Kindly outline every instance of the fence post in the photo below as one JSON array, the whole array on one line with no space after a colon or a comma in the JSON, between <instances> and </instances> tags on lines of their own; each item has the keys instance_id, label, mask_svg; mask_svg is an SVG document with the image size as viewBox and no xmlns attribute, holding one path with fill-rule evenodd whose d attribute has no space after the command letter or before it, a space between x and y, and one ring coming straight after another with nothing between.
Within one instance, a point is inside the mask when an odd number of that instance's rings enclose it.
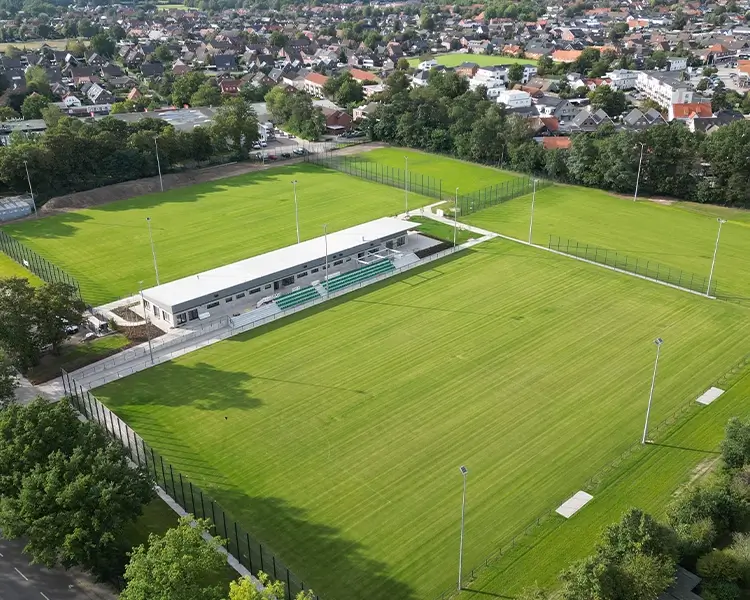
<instances>
[{"instance_id":1,"label":"fence post","mask_svg":"<svg viewBox=\"0 0 750 600\"><path fill-rule=\"evenodd\" d=\"M199 491L200 495L201 505L202 514L202 518L206 518L206 515L202 490Z\"/></svg>"},{"instance_id":2,"label":"fence post","mask_svg":"<svg viewBox=\"0 0 750 600\"><path fill-rule=\"evenodd\" d=\"M272 556L273 576L274 580L278 579L277 575L276 566L275 556L273 554Z\"/></svg>"},{"instance_id":3,"label":"fence post","mask_svg":"<svg viewBox=\"0 0 750 600\"><path fill-rule=\"evenodd\" d=\"M149 468L148 464L147 455L145 444L145 442L141 437L141 441L144 459L144 464L148 474L149 472Z\"/></svg>"},{"instance_id":4,"label":"fence post","mask_svg":"<svg viewBox=\"0 0 750 600\"><path fill-rule=\"evenodd\" d=\"M286 576L287 582L287 596L288 600L291 600L291 590L289 573L289 569L287 567L287 574L286 572L287 578Z\"/></svg>"},{"instance_id":5,"label":"fence post","mask_svg":"<svg viewBox=\"0 0 750 600\"><path fill-rule=\"evenodd\" d=\"M249 533L246 532L246 540L248 551L249 570L253 573L252 558L252 553L250 543Z\"/></svg>"},{"instance_id":6,"label":"fence post","mask_svg":"<svg viewBox=\"0 0 750 600\"><path fill-rule=\"evenodd\" d=\"M260 564L260 571L264 571L263 557L262 544L259 544Z\"/></svg>"},{"instance_id":7,"label":"fence post","mask_svg":"<svg viewBox=\"0 0 750 600\"><path fill-rule=\"evenodd\" d=\"M170 463L170 475L173 487L172 492L176 500L178 499L177 496L177 491L174 478L172 465ZM184 496L181 504L185 504L184 500Z\"/></svg>"},{"instance_id":8,"label":"fence post","mask_svg":"<svg viewBox=\"0 0 750 600\"><path fill-rule=\"evenodd\" d=\"M237 557L240 562L242 561L242 554L240 550L239 540L238 533L238 529L236 519L234 522L235 537L236 541L236 545Z\"/></svg>"}]
</instances>

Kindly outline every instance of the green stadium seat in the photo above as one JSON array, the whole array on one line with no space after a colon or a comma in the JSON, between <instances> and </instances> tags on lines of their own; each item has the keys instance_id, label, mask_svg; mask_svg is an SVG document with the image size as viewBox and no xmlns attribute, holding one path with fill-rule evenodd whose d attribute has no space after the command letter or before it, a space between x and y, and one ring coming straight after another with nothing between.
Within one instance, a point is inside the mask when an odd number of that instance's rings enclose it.
<instances>
[{"instance_id":1,"label":"green stadium seat","mask_svg":"<svg viewBox=\"0 0 750 600\"><path fill-rule=\"evenodd\" d=\"M392 262L387 259L383 259L360 268L331 278L327 283L328 291L333 292L354 284L361 282L394 269ZM326 285L324 281L322 284L325 289Z\"/></svg>"},{"instance_id":2,"label":"green stadium seat","mask_svg":"<svg viewBox=\"0 0 750 600\"><path fill-rule=\"evenodd\" d=\"M276 305L282 310L288 309L320 297L320 295L314 287L309 286L282 296L281 296L275 300Z\"/></svg>"}]
</instances>

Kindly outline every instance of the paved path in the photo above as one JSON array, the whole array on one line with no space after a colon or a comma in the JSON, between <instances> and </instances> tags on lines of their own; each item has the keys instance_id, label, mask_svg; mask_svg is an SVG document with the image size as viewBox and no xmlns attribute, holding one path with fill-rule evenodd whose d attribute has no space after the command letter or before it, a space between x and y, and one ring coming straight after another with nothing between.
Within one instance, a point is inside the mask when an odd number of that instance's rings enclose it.
<instances>
[{"instance_id":1,"label":"paved path","mask_svg":"<svg viewBox=\"0 0 750 600\"><path fill-rule=\"evenodd\" d=\"M0 538L0 600L115 600L118 596L105 586L93 582L87 575L75 570L66 571L59 569L51 570L38 565L31 565L27 557L22 551L25 542L17 540L10 541Z\"/></svg>"}]
</instances>

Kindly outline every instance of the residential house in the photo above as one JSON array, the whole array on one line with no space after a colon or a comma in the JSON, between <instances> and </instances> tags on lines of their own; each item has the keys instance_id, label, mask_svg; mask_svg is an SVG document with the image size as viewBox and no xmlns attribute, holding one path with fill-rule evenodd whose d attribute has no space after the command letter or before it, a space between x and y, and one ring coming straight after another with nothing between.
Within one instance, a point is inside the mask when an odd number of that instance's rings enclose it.
<instances>
[{"instance_id":1,"label":"residential house","mask_svg":"<svg viewBox=\"0 0 750 600\"><path fill-rule=\"evenodd\" d=\"M568 100L553 96L544 95L542 97L533 99L533 103L536 107L540 117L553 117L562 122L568 122L581 112L581 108L575 105Z\"/></svg>"},{"instance_id":2,"label":"residential house","mask_svg":"<svg viewBox=\"0 0 750 600\"><path fill-rule=\"evenodd\" d=\"M340 134L347 130L351 126L352 118L347 112L339 109L325 108L325 107L321 109L325 117L326 130L330 133L335 134Z\"/></svg>"},{"instance_id":3,"label":"residential house","mask_svg":"<svg viewBox=\"0 0 750 600\"><path fill-rule=\"evenodd\" d=\"M547 136L537 140L542 145L545 150L565 150L570 149L572 145L572 141L570 137L551 137Z\"/></svg>"},{"instance_id":4,"label":"residential house","mask_svg":"<svg viewBox=\"0 0 750 600\"><path fill-rule=\"evenodd\" d=\"M85 91L86 95L92 104L102 104L111 103L115 100L113 94L97 83L92 83L87 86Z\"/></svg>"},{"instance_id":5,"label":"residential house","mask_svg":"<svg viewBox=\"0 0 750 600\"><path fill-rule=\"evenodd\" d=\"M497 97L497 102L505 106L510 109L532 107L532 102L531 95L526 92L518 90L502 90Z\"/></svg>"},{"instance_id":6,"label":"residential house","mask_svg":"<svg viewBox=\"0 0 750 600\"><path fill-rule=\"evenodd\" d=\"M646 129L652 126L666 123L666 121L659 111L651 108L644 112L637 108L633 108L622 120L622 124L625 128L633 130L641 130Z\"/></svg>"},{"instance_id":7,"label":"residential house","mask_svg":"<svg viewBox=\"0 0 750 600\"><path fill-rule=\"evenodd\" d=\"M620 91L630 90L636 87L636 84L638 75L638 71L620 69L607 73L606 76L610 81L609 85L613 90Z\"/></svg>"},{"instance_id":8,"label":"residential house","mask_svg":"<svg viewBox=\"0 0 750 600\"><path fill-rule=\"evenodd\" d=\"M146 78L152 79L153 78L161 78L164 73L164 64L157 62L145 62L141 64L140 69L141 74Z\"/></svg>"},{"instance_id":9,"label":"residential house","mask_svg":"<svg viewBox=\"0 0 750 600\"><path fill-rule=\"evenodd\" d=\"M376 110L380 103L374 102L370 102L370 103L353 108L353 121L361 121L374 114Z\"/></svg>"},{"instance_id":10,"label":"residential house","mask_svg":"<svg viewBox=\"0 0 750 600\"><path fill-rule=\"evenodd\" d=\"M612 123L611 119L604 110L600 109L595 110L589 106L583 109L570 123L570 131L595 131L602 125L606 123Z\"/></svg>"},{"instance_id":11,"label":"residential house","mask_svg":"<svg viewBox=\"0 0 750 600\"><path fill-rule=\"evenodd\" d=\"M238 95L242 84L241 80L231 79L224 79L218 83L222 94L233 96Z\"/></svg>"},{"instance_id":12,"label":"residential house","mask_svg":"<svg viewBox=\"0 0 750 600\"><path fill-rule=\"evenodd\" d=\"M381 78L374 74L370 72L355 68L351 68L349 71L353 79L354 79L363 84L366 82L373 83L381 83Z\"/></svg>"},{"instance_id":13,"label":"residential house","mask_svg":"<svg viewBox=\"0 0 750 600\"><path fill-rule=\"evenodd\" d=\"M176 75L183 75L187 73L191 70L189 66L180 59L174 61L172 68L172 73Z\"/></svg>"},{"instance_id":14,"label":"residential house","mask_svg":"<svg viewBox=\"0 0 750 600\"><path fill-rule=\"evenodd\" d=\"M460 76L470 79L474 77L479 67L478 63L469 62L465 62L455 67L455 72Z\"/></svg>"},{"instance_id":15,"label":"residential house","mask_svg":"<svg viewBox=\"0 0 750 600\"><path fill-rule=\"evenodd\" d=\"M125 75L123 69L116 64L108 62L101 66L100 70L100 74L102 78L106 80L110 79L114 77L121 77Z\"/></svg>"},{"instance_id":16,"label":"residential house","mask_svg":"<svg viewBox=\"0 0 750 600\"><path fill-rule=\"evenodd\" d=\"M213 57L213 64L218 72L224 72L228 73L237 70L236 60L236 56L231 54L218 54Z\"/></svg>"},{"instance_id":17,"label":"residential house","mask_svg":"<svg viewBox=\"0 0 750 600\"><path fill-rule=\"evenodd\" d=\"M485 66L477 69L474 76L470 79L469 84L471 90L475 90L478 86L484 86L487 90L494 89L503 89L508 79L508 68L505 66Z\"/></svg>"},{"instance_id":18,"label":"residential house","mask_svg":"<svg viewBox=\"0 0 750 600\"><path fill-rule=\"evenodd\" d=\"M687 67L687 57L670 57L667 59L668 67L668 71L684 71Z\"/></svg>"},{"instance_id":19,"label":"residential house","mask_svg":"<svg viewBox=\"0 0 750 600\"><path fill-rule=\"evenodd\" d=\"M128 94L126 98L127 100L135 102L135 101L139 99L143 96L141 92L136 88L138 87L133 87Z\"/></svg>"},{"instance_id":20,"label":"residential house","mask_svg":"<svg viewBox=\"0 0 750 600\"><path fill-rule=\"evenodd\" d=\"M314 97L323 97L323 88L328 79L328 77L318 73L312 72L305 77L304 84L304 91Z\"/></svg>"},{"instance_id":21,"label":"residential house","mask_svg":"<svg viewBox=\"0 0 750 600\"><path fill-rule=\"evenodd\" d=\"M640 71L637 76L636 83L636 89L663 107L668 107L674 104L690 103L697 100L700 96L694 92L690 84L682 80L682 73L676 72Z\"/></svg>"},{"instance_id":22,"label":"residential house","mask_svg":"<svg viewBox=\"0 0 750 600\"><path fill-rule=\"evenodd\" d=\"M430 71L424 70L420 70L411 75L411 83L412 87L423 87L427 85L429 80L429 75Z\"/></svg>"},{"instance_id":23,"label":"residential house","mask_svg":"<svg viewBox=\"0 0 750 600\"><path fill-rule=\"evenodd\" d=\"M554 62L569 63L575 62L579 58L583 51L577 50L555 50L551 55L551 57Z\"/></svg>"},{"instance_id":24,"label":"residential house","mask_svg":"<svg viewBox=\"0 0 750 600\"><path fill-rule=\"evenodd\" d=\"M697 117L704 118L711 118L713 114L710 102L687 102L685 103L675 103L668 106L668 120L671 121L675 120L686 121L689 119Z\"/></svg>"},{"instance_id":25,"label":"residential house","mask_svg":"<svg viewBox=\"0 0 750 600\"><path fill-rule=\"evenodd\" d=\"M73 82L76 87L100 81L100 77L94 71L93 67L70 67L68 73Z\"/></svg>"},{"instance_id":26,"label":"residential house","mask_svg":"<svg viewBox=\"0 0 750 600\"><path fill-rule=\"evenodd\" d=\"M685 120L685 124L691 132L701 131L708 134L715 132L719 128L738 120L743 120L744 116L740 113L734 110L719 110L710 117L701 117L694 113Z\"/></svg>"},{"instance_id":27,"label":"residential house","mask_svg":"<svg viewBox=\"0 0 750 600\"><path fill-rule=\"evenodd\" d=\"M62 98L61 104L66 108L76 107L80 107L82 104L81 100L73 93L66 93Z\"/></svg>"}]
</instances>

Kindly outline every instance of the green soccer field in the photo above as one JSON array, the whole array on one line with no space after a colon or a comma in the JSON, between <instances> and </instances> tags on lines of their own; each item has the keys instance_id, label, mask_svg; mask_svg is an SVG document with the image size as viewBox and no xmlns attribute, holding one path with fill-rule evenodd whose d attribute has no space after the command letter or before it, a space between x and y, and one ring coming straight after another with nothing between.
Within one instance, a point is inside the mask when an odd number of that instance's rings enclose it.
<instances>
[{"instance_id":1,"label":"green soccer field","mask_svg":"<svg viewBox=\"0 0 750 600\"><path fill-rule=\"evenodd\" d=\"M408 158L408 167L414 181L419 184L421 180L418 176L430 177L437 181L442 179L442 191L444 196L451 197L455 192L455 188L459 187L459 193L469 193L488 186L500 184L512 180L522 178L521 174L497 169L433 154L402 148L380 148L356 156L358 160L376 163L395 169L400 169L402 178ZM424 185L438 185L429 182Z\"/></svg>"},{"instance_id":2,"label":"green soccer field","mask_svg":"<svg viewBox=\"0 0 750 600\"><path fill-rule=\"evenodd\" d=\"M571 186L554 186L540 190L537 194L534 212L533 242L547 246L550 235L574 239L581 243L616 251L633 259L655 261L664 267L683 270L701 277L708 278L718 230L717 215L729 221L723 225L714 275L718 294L741 297L750 300L750 212L684 203L666 205L644 200L637 202L598 190ZM475 213L462 220L473 225L522 239L528 239L531 197L527 195Z\"/></svg>"},{"instance_id":3,"label":"green soccer field","mask_svg":"<svg viewBox=\"0 0 750 600\"><path fill-rule=\"evenodd\" d=\"M292 180L297 180L301 239L307 239L323 235L323 223L328 223L328 231L335 231L383 216L396 214L403 210L403 191L363 180L309 164L297 164L130 199L102 206L9 225L4 230L76 278L87 302L97 305L138 292L140 280L145 288L156 284L146 220L150 216L161 283L173 280L294 243L296 239ZM414 207L428 203L425 198L412 193L411 202Z\"/></svg>"},{"instance_id":4,"label":"green soccer field","mask_svg":"<svg viewBox=\"0 0 750 600\"><path fill-rule=\"evenodd\" d=\"M677 407L697 397L750 349L750 322L743 307L720 303L497 239L456 257L284 321L212 346L100 388L96 394L177 467L204 488L323 598L428 599L455 585L461 494L460 464L469 466L465 559L467 570L478 565L499 545L579 489L588 478L640 437L654 359L653 338L665 338L651 421L657 423Z\"/></svg>"},{"instance_id":5,"label":"green soccer field","mask_svg":"<svg viewBox=\"0 0 750 600\"><path fill-rule=\"evenodd\" d=\"M8 256L1 252L0 253L0 279L15 277L28 279L31 284L35 286L41 285L42 281L35 275L26 269Z\"/></svg>"},{"instance_id":6,"label":"green soccer field","mask_svg":"<svg viewBox=\"0 0 750 600\"><path fill-rule=\"evenodd\" d=\"M532 59L480 54L456 53L449 53L435 56L438 64L448 67L455 67L465 62L472 62L482 66L502 65L511 64L525 64L536 65L538 61ZM411 67L415 67L423 60L420 58L413 58L408 60Z\"/></svg>"}]
</instances>

